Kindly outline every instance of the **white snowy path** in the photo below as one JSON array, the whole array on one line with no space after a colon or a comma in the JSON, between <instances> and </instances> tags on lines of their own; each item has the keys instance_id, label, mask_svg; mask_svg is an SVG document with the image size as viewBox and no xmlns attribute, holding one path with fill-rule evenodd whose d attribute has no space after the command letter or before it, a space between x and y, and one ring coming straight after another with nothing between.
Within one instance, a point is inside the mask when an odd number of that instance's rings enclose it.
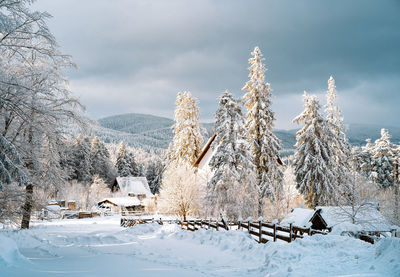
<instances>
[{"instance_id":1,"label":"white snowy path","mask_svg":"<svg viewBox=\"0 0 400 277\"><path fill-rule=\"evenodd\" d=\"M119 226L119 218L97 218L99 219L67 220L35 224L31 230L9 231L0 230L0 276L97 276L107 276L111 277L124 276L294 276L400 276L400 239L387 239L374 246L348 237L332 236L315 236L291 243L269 243L265 245L256 244L245 232L231 231L232 232L200 230L194 233L180 230L174 225L160 226L156 224L142 225L126 229Z\"/></svg>"}]
</instances>

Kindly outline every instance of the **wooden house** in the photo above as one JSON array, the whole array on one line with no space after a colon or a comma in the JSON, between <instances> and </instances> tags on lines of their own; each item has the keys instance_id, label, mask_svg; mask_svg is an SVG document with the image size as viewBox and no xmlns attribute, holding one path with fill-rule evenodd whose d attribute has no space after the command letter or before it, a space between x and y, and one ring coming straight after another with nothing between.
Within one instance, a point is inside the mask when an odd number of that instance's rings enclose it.
<instances>
[{"instance_id":1,"label":"wooden house","mask_svg":"<svg viewBox=\"0 0 400 277\"><path fill-rule=\"evenodd\" d=\"M145 204L140 201L137 197L131 197L127 196L129 197L122 197L106 198L99 202L98 202L97 206L100 208L116 213L121 213L125 211L132 212L144 212L145 210Z\"/></svg>"}]
</instances>

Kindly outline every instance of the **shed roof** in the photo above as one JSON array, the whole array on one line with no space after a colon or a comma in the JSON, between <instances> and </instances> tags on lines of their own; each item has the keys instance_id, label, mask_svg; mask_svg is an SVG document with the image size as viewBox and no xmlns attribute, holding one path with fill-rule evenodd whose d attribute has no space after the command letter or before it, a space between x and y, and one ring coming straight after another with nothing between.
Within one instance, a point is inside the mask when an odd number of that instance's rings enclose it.
<instances>
[{"instance_id":1,"label":"shed roof","mask_svg":"<svg viewBox=\"0 0 400 277\"><path fill-rule=\"evenodd\" d=\"M312 223L309 223L311 218L313 217L315 211L311 209L303 208L295 208L291 210L293 211L292 212L285 216L283 220L281 221L281 225L286 226L288 226L291 222L294 226L303 227L310 227L308 226Z\"/></svg>"}]
</instances>

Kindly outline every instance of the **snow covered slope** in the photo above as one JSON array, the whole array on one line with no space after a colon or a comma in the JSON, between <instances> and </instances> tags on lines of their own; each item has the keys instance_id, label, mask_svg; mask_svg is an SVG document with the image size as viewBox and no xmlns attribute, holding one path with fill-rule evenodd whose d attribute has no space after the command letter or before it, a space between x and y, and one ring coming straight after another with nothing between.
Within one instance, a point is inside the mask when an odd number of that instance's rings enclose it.
<instances>
[{"instance_id":1,"label":"snow covered slope","mask_svg":"<svg viewBox=\"0 0 400 277\"><path fill-rule=\"evenodd\" d=\"M28 276L32 277L55 276L168 276L378 276L400 276L400 239L385 239L374 245L352 238L332 235L324 236L315 235L289 244L284 242L258 244L244 231L228 231L200 230L196 232L182 231L175 225L148 224L125 229L119 226L119 218L95 218L76 220L62 220L50 222L36 222L31 230L8 231L0 230L0 242L6 241L8 246L1 248L9 258L0 258L0 276Z\"/></svg>"}]
</instances>

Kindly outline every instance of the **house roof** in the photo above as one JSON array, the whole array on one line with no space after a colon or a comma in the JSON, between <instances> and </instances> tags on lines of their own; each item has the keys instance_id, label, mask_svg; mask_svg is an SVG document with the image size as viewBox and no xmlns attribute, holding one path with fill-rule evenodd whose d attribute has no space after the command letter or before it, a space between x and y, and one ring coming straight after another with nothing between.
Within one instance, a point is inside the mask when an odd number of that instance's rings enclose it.
<instances>
[{"instance_id":1,"label":"house roof","mask_svg":"<svg viewBox=\"0 0 400 277\"><path fill-rule=\"evenodd\" d=\"M145 194L147 198L148 197L154 197L150 190L146 177L118 177L117 176L116 181L121 191L124 195L127 195L131 193L136 195L141 194Z\"/></svg>"},{"instance_id":2,"label":"house roof","mask_svg":"<svg viewBox=\"0 0 400 277\"><path fill-rule=\"evenodd\" d=\"M212 143L215 139L216 138L216 134L214 133L215 134L211 137L203 148L201 153L200 154L198 158L195 162L193 166L196 167L198 167L201 161L210 148Z\"/></svg>"},{"instance_id":3,"label":"house roof","mask_svg":"<svg viewBox=\"0 0 400 277\"><path fill-rule=\"evenodd\" d=\"M209 150L210 150L211 146L211 145L215 139L217 135L214 133L212 137L211 137L203 148L202 151L197 159L193 165L195 167L199 167L200 164L202 160L206 155ZM276 156L278 164L282 166L283 164L283 163L279 156Z\"/></svg>"},{"instance_id":4,"label":"house roof","mask_svg":"<svg viewBox=\"0 0 400 277\"><path fill-rule=\"evenodd\" d=\"M303 227L310 227L311 223L310 220L313 216L315 212L315 211L311 209L301 208L294 208L291 213L290 213L284 217L280 224L284 226L288 226L291 222L294 226Z\"/></svg>"},{"instance_id":5,"label":"house roof","mask_svg":"<svg viewBox=\"0 0 400 277\"><path fill-rule=\"evenodd\" d=\"M141 201L136 197L118 197L114 198L105 198L97 204L100 205L107 202L114 204L115 206L130 207L135 206L139 206L141 205Z\"/></svg>"}]
</instances>

